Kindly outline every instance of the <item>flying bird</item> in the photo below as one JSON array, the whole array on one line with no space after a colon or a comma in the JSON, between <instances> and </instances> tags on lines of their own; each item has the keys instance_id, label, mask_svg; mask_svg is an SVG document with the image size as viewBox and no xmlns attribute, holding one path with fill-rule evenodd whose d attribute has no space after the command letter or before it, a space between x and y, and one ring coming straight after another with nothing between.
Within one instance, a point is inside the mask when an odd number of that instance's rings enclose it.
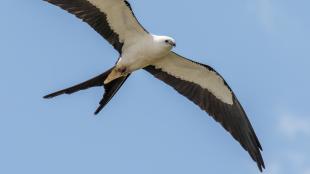
<instances>
[{"instance_id":1,"label":"flying bird","mask_svg":"<svg viewBox=\"0 0 310 174\"><path fill-rule=\"evenodd\" d=\"M134 14L131 6L128 1L124 0L44 0L65 10L79 18L88 24L114 47L119 54L119 57L114 67L95 77L82 83L45 96L44 98L49 99L64 94L70 94L93 87L104 86L104 93L95 114L99 113L113 97L132 73L139 69L143 69L151 74L158 79L169 85L182 95L197 105L211 116L225 128L241 145L249 154L256 163L260 171L265 167L261 153L262 149L261 145L245 112L232 90L225 81L222 76L211 67L207 65L190 60L172 51L176 44L173 38L166 36L160 36L149 33L139 22Z\"/></svg>"}]
</instances>

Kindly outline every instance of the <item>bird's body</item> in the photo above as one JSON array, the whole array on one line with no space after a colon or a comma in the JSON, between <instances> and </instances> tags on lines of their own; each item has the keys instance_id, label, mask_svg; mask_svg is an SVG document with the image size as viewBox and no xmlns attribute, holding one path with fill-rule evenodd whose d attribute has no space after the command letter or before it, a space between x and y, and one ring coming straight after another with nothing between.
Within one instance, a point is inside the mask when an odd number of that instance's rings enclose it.
<instances>
[{"instance_id":1,"label":"bird's body","mask_svg":"<svg viewBox=\"0 0 310 174\"><path fill-rule=\"evenodd\" d=\"M119 56L115 66L103 73L91 79L77 85L56 92L43 97L46 98L52 98L64 94L71 94L78 91L98 86L103 86L105 90L103 97L95 114L98 114L113 97L131 74L138 70L142 69L152 74L153 76L171 86L179 93L197 105L205 111L225 128L241 145L249 154L261 171L265 167L261 153L262 147L246 114L237 98L222 76L211 67L207 65L190 60L170 50L176 46L175 40L167 36L159 36L151 34L143 28L136 18L128 1L124 0L45 0L73 14L87 23L104 38L119 52Z\"/></svg>"},{"instance_id":2,"label":"bird's body","mask_svg":"<svg viewBox=\"0 0 310 174\"><path fill-rule=\"evenodd\" d=\"M175 45L175 41L171 38L166 36L160 36L149 34L151 35L146 35L135 39L135 42L130 45L124 45L122 51L121 57L118 60L116 64L115 69L111 74L105 81L106 84L113 80L126 75L135 71L141 69L154 63L160 60L160 59L164 59Z\"/></svg>"}]
</instances>

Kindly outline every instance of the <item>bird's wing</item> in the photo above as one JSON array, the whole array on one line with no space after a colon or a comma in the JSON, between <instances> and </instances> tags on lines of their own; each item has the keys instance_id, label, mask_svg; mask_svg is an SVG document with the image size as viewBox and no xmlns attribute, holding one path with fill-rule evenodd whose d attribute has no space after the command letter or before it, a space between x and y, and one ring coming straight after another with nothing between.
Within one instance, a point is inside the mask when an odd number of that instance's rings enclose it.
<instances>
[{"instance_id":1,"label":"bird's wing","mask_svg":"<svg viewBox=\"0 0 310 174\"><path fill-rule=\"evenodd\" d=\"M211 67L189 60L172 52L170 52L168 56L153 64L145 68L144 69L156 77L172 87L181 94L193 102L205 111L224 127L242 146L250 155L257 164L260 170L265 166L260 151L262 148L256 135L247 117L245 112L234 94L223 78Z\"/></svg>"},{"instance_id":2,"label":"bird's wing","mask_svg":"<svg viewBox=\"0 0 310 174\"><path fill-rule=\"evenodd\" d=\"M129 44L135 41L135 39L147 34L148 34L146 30L141 26L139 22L136 18L128 1L124 0L44 0L61 8L81 19L88 24L102 36L121 54L122 52L123 45L128 43Z\"/></svg>"}]
</instances>

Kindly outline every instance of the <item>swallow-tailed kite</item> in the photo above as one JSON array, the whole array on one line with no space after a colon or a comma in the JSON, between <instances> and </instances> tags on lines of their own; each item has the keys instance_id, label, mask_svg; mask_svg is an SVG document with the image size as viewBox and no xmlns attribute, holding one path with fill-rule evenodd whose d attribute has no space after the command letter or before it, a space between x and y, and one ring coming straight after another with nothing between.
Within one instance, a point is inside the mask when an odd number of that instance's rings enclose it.
<instances>
[{"instance_id":1,"label":"swallow-tailed kite","mask_svg":"<svg viewBox=\"0 0 310 174\"><path fill-rule=\"evenodd\" d=\"M103 108L112 98L130 75L136 70L143 69L172 87L178 92L193 102L205 111L224 127L242 146L249 154L256 163L261 171L265 166L260 152L262 148L256 135L245 112L231 89L222 77L211 67L185 58L171 51L176 45L175 40L170 37L150 34L147 30L143 28L136 18L128 1L124 0L44 0L61 8L81 19L88 24L104 38L118 51L120 56L114 67L96 77L77 85L51 94L43 98L51 98L63 94L69 94L92 87L99 86L104 86L105 92L98 108L94 114L98 114Z\"/></svg>"}]
</instances>

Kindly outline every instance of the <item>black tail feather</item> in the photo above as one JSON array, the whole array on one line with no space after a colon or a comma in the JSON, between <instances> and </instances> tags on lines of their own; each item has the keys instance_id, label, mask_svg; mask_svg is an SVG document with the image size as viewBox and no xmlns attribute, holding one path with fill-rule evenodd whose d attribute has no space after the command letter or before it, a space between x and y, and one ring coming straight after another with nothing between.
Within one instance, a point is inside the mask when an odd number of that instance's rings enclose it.
<instances>
[{"instance_id":1,"label":"black tail feather","mask_svg":"<svg viewBox=\"0 0 310 174\"><path fill-rule=\"evenodd\" d=\"M45 96L43 97L46 99L50 99L63 94L70 94L93 87L100 86L104 86L105 91L102 99L99 104L99 106L95 113L96 116L106 105L113 97L124 83L130 75L130 73L126 76L116 79L107 84L104 84L104 81L108 76L113 69L114 68L112 68L107 71L91 79L77 85L58 91Z\"/></svg>"},{"instance_id":2,"label":"black tail feather","mask_svg":"<svg viewBox=\"0 0 310 174\"><path fill-rule=\"evenodd\" d=\"M102 99L99 104L99 106L95 112L94 114L97 115L106 105L113 97L121 87L130 75L129 73L127 76L121 77L105 85L104 84L105 92Z\"/></svg>"},{"instance_id":3,"label":"black tail feather","mask_svg":"<svg viewBox=\"0 0 310 174\"><path fill-rule=\"evenodd\" d=\"M43 97L43 98L48 99L50 99L63 94L70 94L93 87L100 86L102 86L104 81L109 74L113 68L112 68L107 71L91 79L77 85L52 93Z\"/></svg>"}]
</instances>

